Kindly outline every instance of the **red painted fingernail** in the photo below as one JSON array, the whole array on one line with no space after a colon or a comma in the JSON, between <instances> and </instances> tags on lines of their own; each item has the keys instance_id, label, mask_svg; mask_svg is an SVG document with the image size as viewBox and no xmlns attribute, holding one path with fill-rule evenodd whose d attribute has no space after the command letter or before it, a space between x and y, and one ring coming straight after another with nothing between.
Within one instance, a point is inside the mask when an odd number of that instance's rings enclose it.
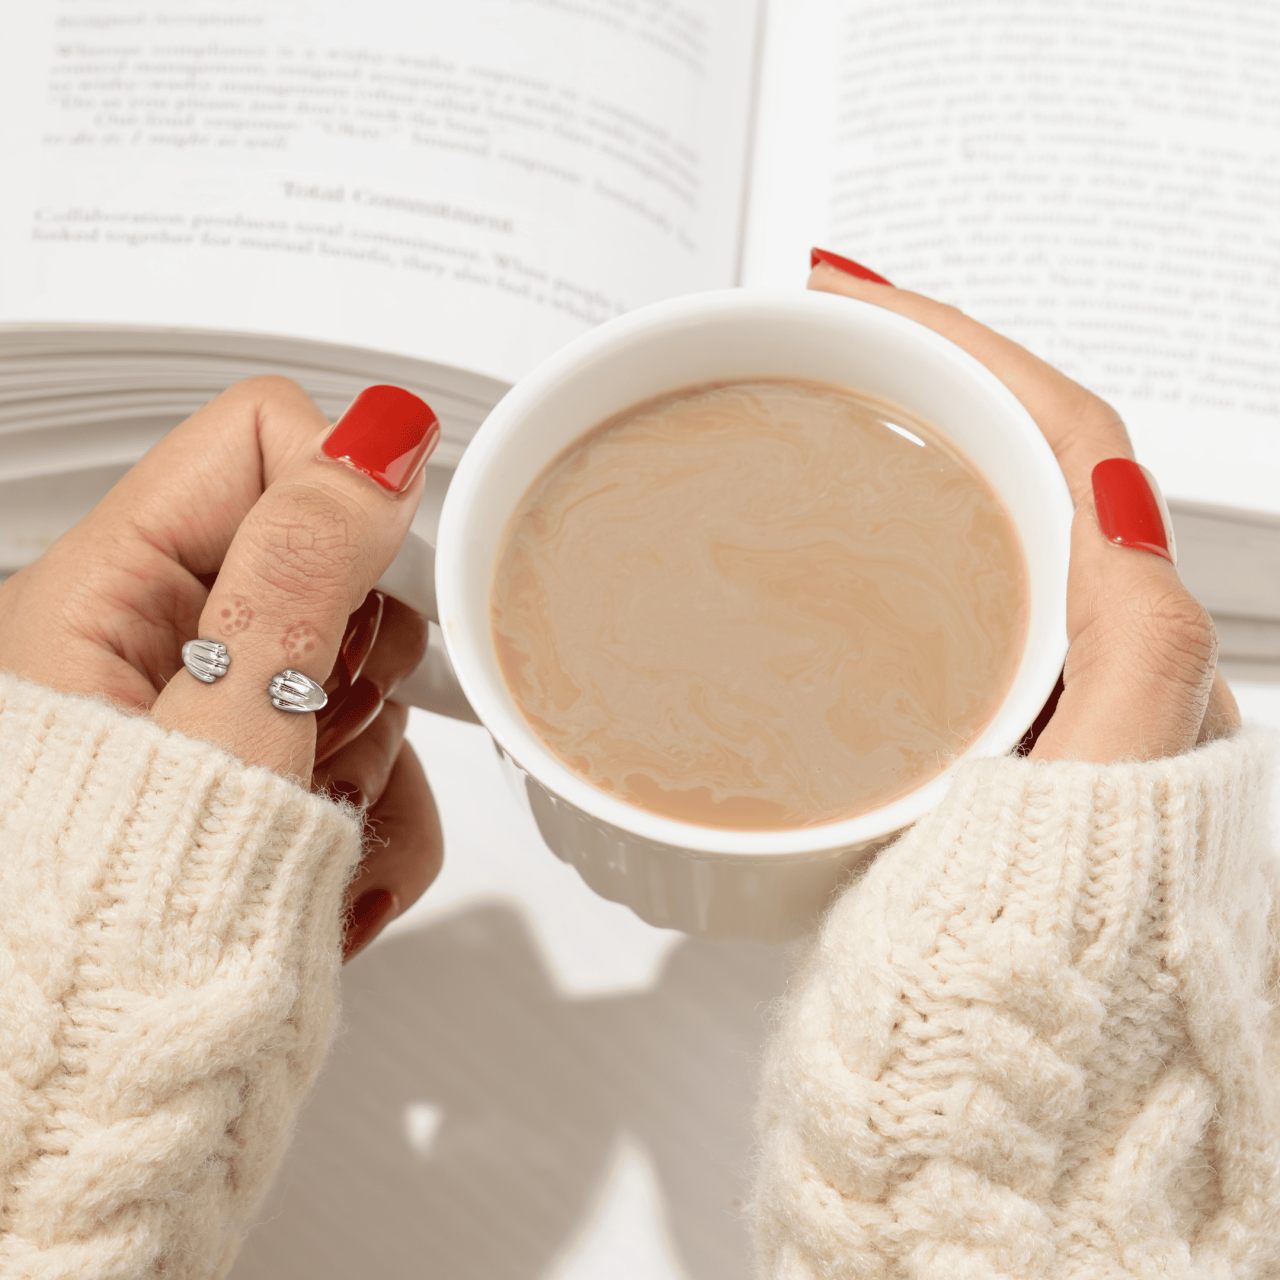
<instances>
[{"instance_id":1,"label":"red painted fingernail","mask_svg":"<svg viewBox=\"0 0 1280 1280\"><path fill-rule=\"evenodd\" d=\"M343 944L343 959L345 963L371 942L397 911L398 901L396 895L385 889L369 890L356 900L347 919Z\"/></svg>"},{"instance_id":2,"label":"red painted fingernail","mask_svg":"<svg viewBox=\"0 0 1280 1280\"><path fill-rule=\"evenodd\" d=\"M369 476L389 491L400 493L410 486L438 442L441 431L437 417L428 405L417 396L399 387L380 385L367 388L359 394L330 431L321 446L322 454Z\"/></svg>"},{"instance_id":3,"label":"red painted fingernail","mask_svg":"<svg viewBox=\"0 0 1280 1280\"><path fill-rule=\"evenodd\" d=\"M1159 555L1176 565L1176 548L1171 520L1159 487L1151 473L1137 463L1125 458L1112 458L1097 464L1092 473L1092 484L1099 525L1105 537L1117 545L1144 550Z\"/></svg>"},{"instance_id":4,"label":"red painted fingernail","mask_svg":"<svg viewBox=\"0 0 1280 1280\"><path fill-rule=\"evenodd\" d=\"M811 269L822 263L854 277L894 287L889 280L870 269L852 260L814 246L811 250Z\"/></svg>"},{"instance_id":5,"label":"red painted fingernail","mask_svg":"<svg viewBox=\"0 0 1280 1280\"><path fill-rule=\"evenodd\" d=\"M314 763L320 764L364 731L380 713L384 704L383 693L377 685L365 677L358 677L341 697L329 703L317 717L317 736Z\"/></svg>"}]
</instances>

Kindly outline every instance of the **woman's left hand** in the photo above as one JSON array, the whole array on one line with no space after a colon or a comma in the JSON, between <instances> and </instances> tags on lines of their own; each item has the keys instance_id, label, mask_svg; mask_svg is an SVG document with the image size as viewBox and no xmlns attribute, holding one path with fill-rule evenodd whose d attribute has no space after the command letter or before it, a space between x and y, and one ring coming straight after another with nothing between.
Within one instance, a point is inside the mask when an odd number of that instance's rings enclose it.
<instances>
[{"instance_id":1,"label":"woman's left hand","mask_svg":"<svg viewBox=\"0 0 1280 1280\"><path fill-rule=\"evenodd\" d=\"M1108 539L1101 530L1095 500L1098 464L1111 459L1133 460L1133 451L1121 418L1109 404L1012 341L987 328L955 308L892 285L857 264L817 250L809 288L839 294L894 311L929 328L964 349L997 376L1023 404L1053 450L1076 505L1067 596L1068 649L1061 696L1040 718L1047 719L1031 752L1032 758L1097 761L1144 760L1176 755L1233 732L1241 722L1234 698L1216 667L1216 635L1209 613L1185 590L1170 559Z\"/></svg>"}]
</instances>

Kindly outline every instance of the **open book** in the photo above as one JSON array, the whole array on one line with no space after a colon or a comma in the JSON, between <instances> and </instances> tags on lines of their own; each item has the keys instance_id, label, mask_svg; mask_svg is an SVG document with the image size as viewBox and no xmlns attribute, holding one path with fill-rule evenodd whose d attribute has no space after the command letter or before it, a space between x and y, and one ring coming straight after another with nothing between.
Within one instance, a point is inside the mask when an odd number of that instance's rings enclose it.
<instances>
[{"instance_id":1,"label":"open book","mask_svg":"<svg viewBox=\"0 0 1280 1280\"><path fill-rule=\"evenodd\" d=\"M171 425L236 378L267 369L295 375L333 415L368 381L396 381L425 395L443 419L436 497L470 435L506 386L561 344L615 314L674 293L739 284L802 287L811 243L849 254L900 284L949 300L1024 343L1113 401L1128 419L1140 454L1173 498L1280 513L1280 16L1264 0L1079 0L430 0L38 0L8 7L0 49L0 145L7 164L0 213L0 572L27 561Z\"/></svg>"}]
</instances>

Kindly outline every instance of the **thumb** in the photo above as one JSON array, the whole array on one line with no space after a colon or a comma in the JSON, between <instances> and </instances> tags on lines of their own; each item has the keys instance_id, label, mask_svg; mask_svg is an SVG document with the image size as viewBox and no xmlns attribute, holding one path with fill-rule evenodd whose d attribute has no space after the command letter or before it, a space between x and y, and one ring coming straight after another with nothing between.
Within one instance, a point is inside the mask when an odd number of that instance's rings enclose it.
<instances>
[{"instance_id":1,"label":"thumb","mask_svg":"<svg viewBox=\"0 0 1280 1280\"><path fill-rule=\"evenodd\" d=\"M152 705L151 716L165 726L219 744L248 763L262 765L306 783L312 772L316 738L315 715L277 709L267 691L274 676L291 669L322 685L337 660L348 616L359 607L404 540L422 490L422 469L441 432L435 415L422 400L401 388L381 386L364 390L334 426L272 480L238 525L199 619L199 638L224 644L229 661L225 675L207 684L181 668Z\"/></svg>"},{"instance_id":2,"label":"thumb","mask_svg":"<svg viewBox=\"0 0 1280 1280\"><path fill-rule=\"evenodd\" d=\"M1069 647L1059 704L1031 754L1040 759L1064 758L1095 761L1144 760L1179 754L1203 739L1202 726L1212 726L1212 737L1230 731L1239 722L1230 693L1216 674L1217 636L1207 611L1187 592L1176 572L1176 551L1167 509L1154 478L1134 461L1114 457L1095 465L1090 490L1077 505L1073 526L1067 602Z\"/></svg>"}]
</instances>

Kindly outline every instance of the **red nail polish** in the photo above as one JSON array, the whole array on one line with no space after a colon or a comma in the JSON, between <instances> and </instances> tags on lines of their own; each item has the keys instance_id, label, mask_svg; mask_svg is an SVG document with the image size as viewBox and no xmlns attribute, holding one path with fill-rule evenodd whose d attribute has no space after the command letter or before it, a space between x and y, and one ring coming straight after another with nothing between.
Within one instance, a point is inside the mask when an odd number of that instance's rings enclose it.
<instances>
[{"instance_id":1,"label":"red nail polish","mask_svg":"<svg viewBox=\"0 0 1280 1280\"><path fill-rule=\"evenodd\" d=\"M889 280L859 263L826 250L815 247L811 249L811 269L823 263L854 277L893 287Z\"/></svg>"},{"instance_id":2,"label":"red nail polish","mask_svg":"<svg viewBox=\"0 0 1280 1280\"><path fill-rule=\"evenodd\" d=\"M384 703L382 691L371 680L360 676L352 684L349 690L336 701L331 701L317 717L317 737L314 763L320 764L354 739L368 727L381 711Z\"/></svg>"},{"instance_id":3,"label":"red nail polish","mask_svg":"<svg viewBox=\"0 0 1280 1280\"><path fill-rule=\"evenodd\" d=\"M333 427L321 446L323 454L366 474L390 491L403 492L412 483L440 438L439 422L431 408L417 396L399 387L380 385L367 388L360 393Z\"/></svg>"},{"instance_id":4,"label":"red nail polish","mask_svg":"<svg viewBox=\"0 0 1280 1280\"><path fill-rule=\"evenodd\" d=\"M1092 473L1092 484L1099 525L1105 537L1117 545L1144 550L1159 555L1176 565L1176 549L1171 520L1159 487L1151 473L1137 463L1125 458L1112 458L1097 464Z\"/></svg>"},{"instance_id":5,"label":"red nail polish","mask_svg":"<svg viewBox=\"0 0 1280 1280\"><path fill-rule=\"evenodd\" d=\"M343 961L349 960L369 943L396 912L399 903L396 895L385 889L369 890L356 900L347 918L343 944Z\"/></svg>"}]
</instances>

